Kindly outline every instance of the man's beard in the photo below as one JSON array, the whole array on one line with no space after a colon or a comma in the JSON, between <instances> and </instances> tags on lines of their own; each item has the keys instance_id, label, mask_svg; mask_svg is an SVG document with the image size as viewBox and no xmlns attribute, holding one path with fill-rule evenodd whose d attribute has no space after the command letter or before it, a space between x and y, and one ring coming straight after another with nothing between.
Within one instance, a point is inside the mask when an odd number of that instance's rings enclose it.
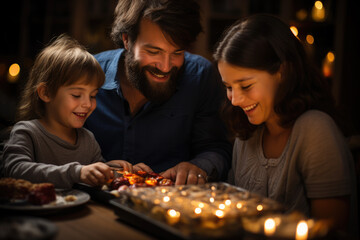
<instances>
[{"instance_id":1,"label":"man's beard","mask_svg":"<svg viewBox=\"0 0 360 240\"><path fill-rule=\"evenodd\" d=\"M154 103L159 104L166 102L175 92L179 74L182 68L173 67L168 73L164 73L155 67L149 66L140 67L140 63L134 59L134 54L130 51L125 52L125 70L130 84L137 89L150 101ZM151 81L147 78L145 72L147 71L161 75L168 75L170 76L167 82L162 82L162 83Z\"/></svg>"}]
</instances>

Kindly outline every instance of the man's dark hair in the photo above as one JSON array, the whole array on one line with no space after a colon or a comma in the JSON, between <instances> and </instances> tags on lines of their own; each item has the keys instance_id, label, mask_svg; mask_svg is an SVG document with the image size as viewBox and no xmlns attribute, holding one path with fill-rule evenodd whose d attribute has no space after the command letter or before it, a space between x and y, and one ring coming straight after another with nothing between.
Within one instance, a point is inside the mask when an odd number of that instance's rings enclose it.
<instances>
[{"instance_id":1,"label":"man's dark hair","mask_svg":"<svg viewBox=\"0 0 360 240\"><path fill-rule=\"evenodd\" d=\"M119 0L115 10L115 17L112 29L111 36L113 40L118 46L123 47L122 34L126 33L132 42L136 41L139 29L140 22L143 18L149 20L158 25L166 34L170 36L171 40L182 49L188 49L196 39L202 28L200 21L200 8L196 1L190 0Z\"/></svg>"}]
</instances>

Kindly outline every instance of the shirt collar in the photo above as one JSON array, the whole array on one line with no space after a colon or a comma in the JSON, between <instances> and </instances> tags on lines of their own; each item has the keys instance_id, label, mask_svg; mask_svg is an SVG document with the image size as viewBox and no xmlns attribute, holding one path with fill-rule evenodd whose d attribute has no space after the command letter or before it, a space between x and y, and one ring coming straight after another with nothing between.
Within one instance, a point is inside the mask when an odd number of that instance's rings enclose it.
<instances>
[{"instance_id":1,"label":"shirt collar","mask_svg":"<svg viewBox=\"0 0 360 240\"><path fill-rule=\"evenodd\" d=\"M114 54L112 57L110 62L109 63L108 69L105 74L105 82L102 87L104 89L109 90L118 89L119 87L119 82L117 76L118 66L119 60L121 56L124 51L124 49L119 49L119 51L114 52Z\"/></svg>"}]
</instances>

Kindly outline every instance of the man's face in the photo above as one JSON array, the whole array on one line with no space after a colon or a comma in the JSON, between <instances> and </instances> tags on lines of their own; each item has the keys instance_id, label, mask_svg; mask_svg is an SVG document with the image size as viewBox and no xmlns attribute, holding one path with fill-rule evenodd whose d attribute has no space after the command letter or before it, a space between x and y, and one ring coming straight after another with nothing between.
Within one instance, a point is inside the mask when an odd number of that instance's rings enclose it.
<instances>
[{"instance_id":1,"label":"man's face","mask_svg":"<svg viewBox=\"0 0 360 240\"><path fill-rule=\"evenodd\" d=\"M139 34L134 44L130 46L131 45L124 44L128 51L126 52L125 59L126 74L131 84L136 88L150 101L158 103L161 103L167 100L172 96L176 89L176 85L179 73L179 71L183 65L184 61L184 50L180 49L172 43L168 42L170 38L165 35L157 25L147 20L142 20L139 30Z\"/></svg>"}]
</instances>

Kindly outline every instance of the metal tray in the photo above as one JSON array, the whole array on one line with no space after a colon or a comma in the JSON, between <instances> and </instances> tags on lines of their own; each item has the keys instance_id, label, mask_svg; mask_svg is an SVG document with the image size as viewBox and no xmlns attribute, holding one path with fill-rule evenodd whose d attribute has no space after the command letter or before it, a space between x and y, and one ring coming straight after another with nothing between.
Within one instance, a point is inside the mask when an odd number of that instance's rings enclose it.
<instances>
[{"instance_id":1,"label":"metal tray","mask_svg":"<svg viewBox=\"0 0 360 240\"><path fill-rule=\"evenodd\" d=\"M110 200L110 204L115 207L114 212L118 216L120 220L159 239L189 240L198 240L221 239L226 240L239 239L243 239L244 233L241 227L238 228L237 231L233 231L231 234L227 233L222 234L218 232L214 235L209 232L205 234L202 234L196 231L192 232L185 229L178 228L171 226L164 222L156 219L152 217L144 212L137 210L133 203L129 202L126 196L120 196L122 197Z\"/></svg>"},{"instance_id":2,"label":"metal tray","mask_svg":"<svg viewBox=\"0 0 360 240\"><path fill-rule=\"evenodd\" d=\"M195 218L188 213L194 215L192 211L193 207L189 205L189 201L202 202L204 198L208 199L210 188L215 187L218 192L225 192L225 194L243 194L249 199L263 201L258 195L252 194L245 190L225 183L214 183L201 186L191 186L187 185L182 187L177 186L167 187L170 193L176 193L173 197L173 203L169 202L171 206L164 204L153 204L154 197L152 193L156 195L161 193L154 188L150 189L141 189L122 192L120 197L110 200L110 204L115 206L115 212L121 220L133 225L137 228L156 236L157 238L193 240L212 239L241 239L246 235L242 226L242 222L239 218L239 212L238 210L236 216L226 215L231 218L218 219L213 215L209 216L209 209L213 209L215 205L206 205L202 216L195 215ZM181 212L181 220L172 224L167 220L167 211L172 208L177 209ZM279 208L272 208L277 211L282 211L283 207L274 202ZM182 190L189 194L184 197L179 195ZM242 217L251 212L241 212ZM233 209L229 208L227 214L231 213ZM255 213L257 215L263 213L260 211ZM162 186L157 188L162 191ZM178 198L183 198L184 202ZM222 202L222 196L219 196ZM248 237L245 239L254 239Z\"/></svg>"}]
</instances>

